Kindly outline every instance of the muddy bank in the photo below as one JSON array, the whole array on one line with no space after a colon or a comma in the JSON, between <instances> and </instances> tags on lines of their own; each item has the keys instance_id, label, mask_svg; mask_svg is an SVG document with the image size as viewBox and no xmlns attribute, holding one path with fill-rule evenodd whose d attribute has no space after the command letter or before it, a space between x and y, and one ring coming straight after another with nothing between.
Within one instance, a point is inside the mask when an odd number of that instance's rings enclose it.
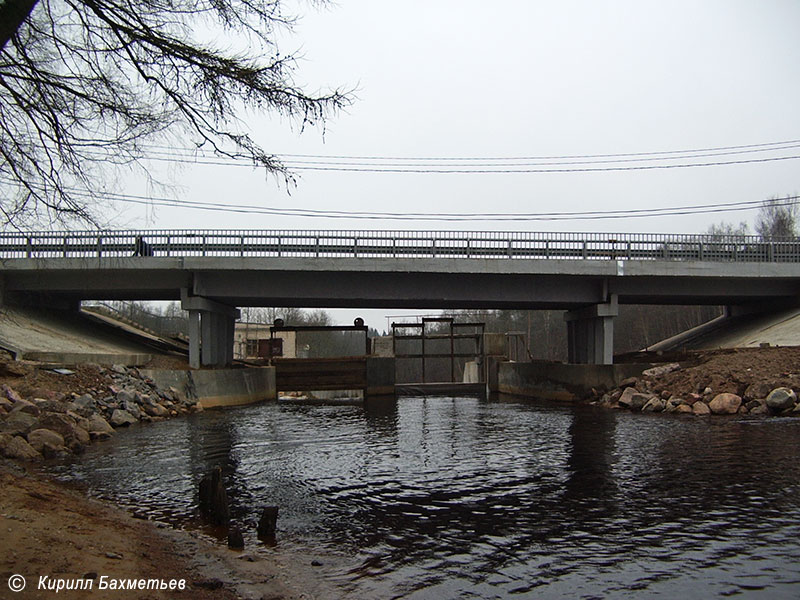
<instances>
[{"instance_id":1,"label":"muddy bank","mask_svg":"<svg viewBox=\"0 0 800 600\"><path fill-rule=\"evenodd\" d=\"M234 551L200 532L176 530L164 524L141 520L107 503L88 498L82 490L50 480L37 466L47 460L81 453L89 444L102 443L120 428L177 417L201 410L190 390L158 385L135 369L118 366L81 365L58 373L45 365L0 360L0 455L8 460L0 462L0 526L2 531L0 597L5 597L10 577L21 574L28 582L20 598L51 598L59 587L58 596L68 598L94 597L101 598L136 597L159 598L336 598L343 597L327 579L339 566L333 558L263 546ZM128 585L162 579L167 589L111 589L115 581Z\"/></svg>"},{"instance_id":2,"label":"muddy bank","mask_svg":"<svg viewBox=\"0 0 800 600\"><path fill-rule=\"evenodd\" d=\"M46 588L63 581L74 587L76 582L87 578L93 582L92 591L60 589L57 596L63 598L115 598L124 597L216 599L252 598L256 599L339 598L325 579L325 566L313 566L328 560L258 549L236 552L215 544L194 533L175 530L166 525L137 519L105 503L88 498L81 492L53 482L38 474L4 464L0 469L0 524L2 528L0 596L5 598L10 576L21 575L27 582L21 598L52 598L56 590ZM163 581L166 587L175 582L174 590L150 589L146 591L101 589L101 585L113 586L112 581L134 582L141 579Z\"/></svg>"}]
</instances>

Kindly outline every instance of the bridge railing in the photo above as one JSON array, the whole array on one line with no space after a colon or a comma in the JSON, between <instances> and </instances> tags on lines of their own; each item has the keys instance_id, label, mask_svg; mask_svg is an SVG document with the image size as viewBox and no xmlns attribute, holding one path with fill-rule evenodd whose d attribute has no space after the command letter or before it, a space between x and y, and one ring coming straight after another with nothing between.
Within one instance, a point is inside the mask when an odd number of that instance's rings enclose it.
<instances>
[{"instance_id":1,"label":"bridge railing","mask_svg":"<svg viewBox=\"0 0 800 600\"><path fill-rule=\"evenodd\" d=\"M641 260L752 262L800 262L800 238L764 241L760 236L727 236L672 234L617 234L583 233L384 231L217 230L152 230L146 231L22 232L0 232L0 258L121 257L136 256L184 257L197 256L220 257L395 258Z\"/></svg>"}]
</instances>

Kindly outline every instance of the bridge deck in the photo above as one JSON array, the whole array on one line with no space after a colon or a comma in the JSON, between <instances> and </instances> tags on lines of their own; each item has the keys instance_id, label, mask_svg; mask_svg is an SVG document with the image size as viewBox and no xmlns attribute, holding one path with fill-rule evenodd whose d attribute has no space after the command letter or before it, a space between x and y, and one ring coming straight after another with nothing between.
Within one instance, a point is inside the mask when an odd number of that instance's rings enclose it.
<instances>
[{"instance_id":1,"label":"bridge deck","mask_svg":"<svg viewBox=\"0 0 800 600\"><path fill-rule=\"evenodd\" d=\"M291 306L321 308L498 309L576 308L607 302L613 295L622 303L695 304L747 304L776 301L790 303L800 300L800 241L764 241L757 236L477 232L186 231L165 231L0 233L0 259L4 293L31 302L58 300L73 302L86 299L171 300L194 295L232 306Z\"/></svg>"}]
</instances>

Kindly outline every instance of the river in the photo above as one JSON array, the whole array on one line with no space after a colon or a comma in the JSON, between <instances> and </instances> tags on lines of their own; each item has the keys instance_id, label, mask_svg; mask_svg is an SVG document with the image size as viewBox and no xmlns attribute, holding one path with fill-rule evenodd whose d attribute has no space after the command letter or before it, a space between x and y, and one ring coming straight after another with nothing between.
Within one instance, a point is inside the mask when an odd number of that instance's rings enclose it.
<instances>
[{"instance_id":1,"label":"river","mask_svg":"<svg viewBox=\"0 0 800 600\"><path fill-rule=\"evenodd\" d=\"M349 557L353 567L336 577L343 594L358 598L636 598L660 595L667 598L743 597L796 598L800 595L800 419L705 418L657 416L517 401L489 401L470 398L401 398L396 402L339 406L275 403L200 414L118 432L113 440L92 446L80 459L53 467L61 478L81 481L94 493L156 518L192 528L197 519L197 481L216 464L224 467L234 520L253 528L263 504L280 506L278 544L314 548Z\"/></svg>"}]
</instances>

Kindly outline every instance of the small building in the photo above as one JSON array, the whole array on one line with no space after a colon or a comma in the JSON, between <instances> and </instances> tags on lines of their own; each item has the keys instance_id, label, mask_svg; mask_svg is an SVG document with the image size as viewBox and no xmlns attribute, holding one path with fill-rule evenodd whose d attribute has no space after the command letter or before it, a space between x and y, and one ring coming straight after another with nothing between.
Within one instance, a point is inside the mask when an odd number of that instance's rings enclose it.
<instances>
[{"instance_id":1,"label":"small building","mask_svg":"<svg viewBox=\"0 0 800 600\"><path fill-rule=\"evenodd\" d=\"M284 331L276 332L274 336L271 335L271 326L264 323L236 322L234 334L234 359L267 359L271 357L296 358L297 354L296 347L296 333L292 331Z\"/></svg>"}]
</instances>

